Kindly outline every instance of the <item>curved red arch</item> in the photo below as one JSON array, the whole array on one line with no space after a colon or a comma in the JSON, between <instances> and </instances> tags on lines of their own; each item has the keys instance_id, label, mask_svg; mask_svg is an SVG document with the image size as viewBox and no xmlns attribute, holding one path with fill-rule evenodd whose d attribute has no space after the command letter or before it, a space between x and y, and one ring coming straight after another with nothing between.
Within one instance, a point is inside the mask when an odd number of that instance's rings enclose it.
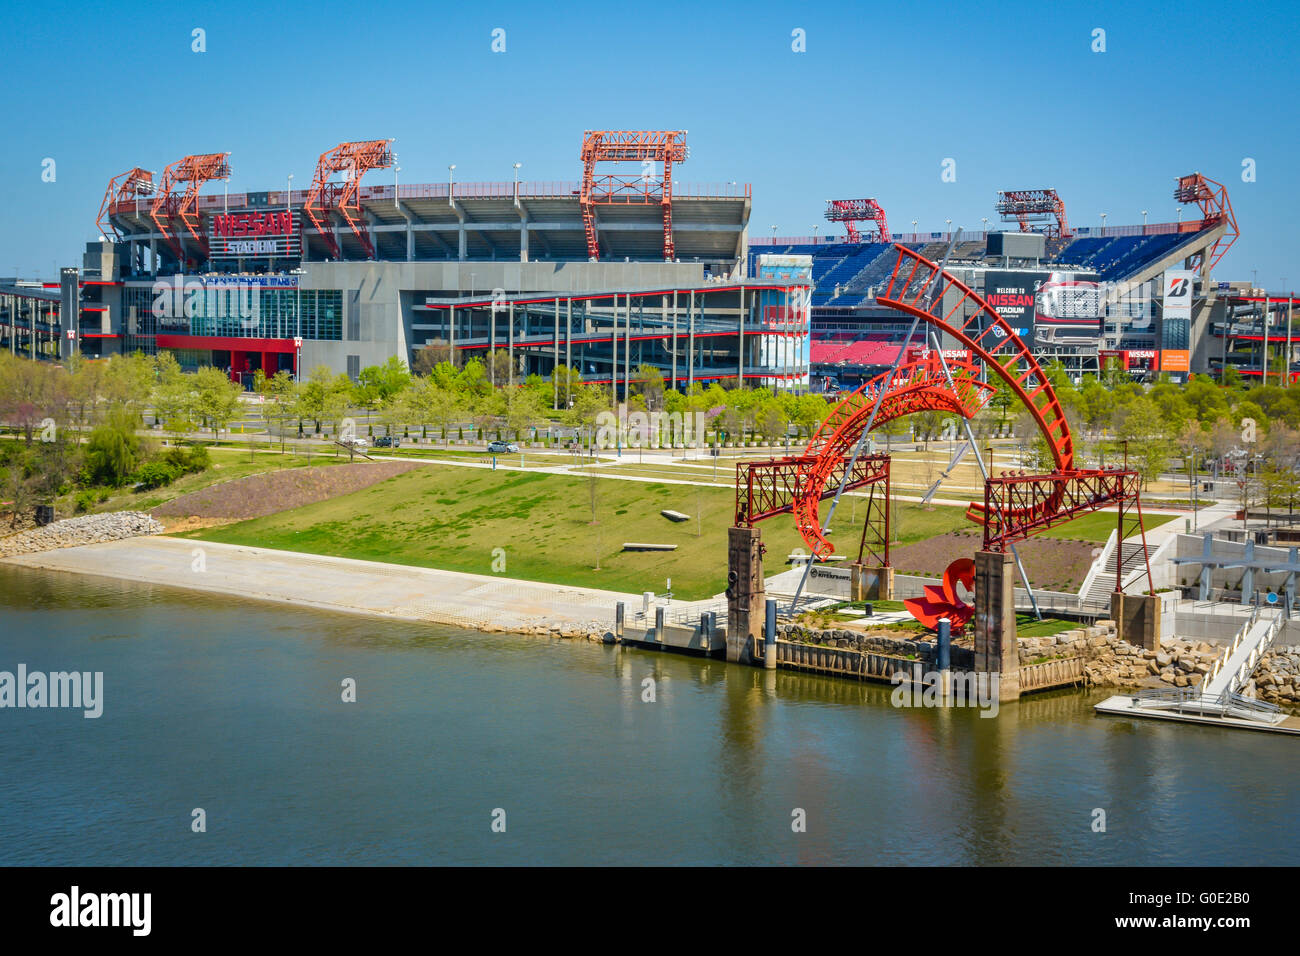
<instances>
[{"instance_id":1,"label":"curved red arch","mask_svg":"<svg viewBox=\"0 0 1300 956\"><path fill-rule=\"evenodd\" d=\"M898 257L884 294L876 302L916 318L962 342L978 361L1004 381L1030 412L1053 456L1055 475L1074 474L1074 445L1064 411L1048 377L1016 332L986 299L935 263L899 243L894 245ZM923 410L945 410L973 418L994 389L976 379L979 369L973 362L950 362L955 390L949 386L935 355L926 369L919 368L923 361L906 363L872 380L837 404L810 440L800 465L792 510L802 537L816 557L824 557L835 550L820 530L819 504L828 480L847 466L847 453L860 438L878 393L866 391L890 385L873 426ZM1064 481L1054 493L1032 506L1001 517L1025 519L1060 511ZM967 517L982 524L986 522L985 505L976 501L968 507ZM939 310L930 311L930 303L939 303Z\"/></svg>"},{"instance_id":2,"label":"curved red arch","mask_svg":"<svg viewBox=\"0 0 1300 956\"><path fill-rule=\"evenodd\" d=\"M961 342L988 368L999 376L1028 409L1047 442L1057 470L1068 471L1073 469L1074 446L1066 417L1049 379L1028 348L1001 315L981 296L965 284L913 250L895 243L898 258L884 295L877 297L877 303L920 319ZM922 306L932 282L935 286L930 301L941 303L942 314L932 313ZM949 291L959 294L948 308ZM901 284L899 278L910 261L911 266Z\"/></svg>"},{"instance_id":3,"label":"curved red arch","mask_svg":"<svg viewBox=\"0 0 1300 956\"><path fill-rule=\"evenodd\" d=\"M923 411L942 411L971 418L982 409L995 389L977 378L979 370L974 364L960 360L948 362L952 386L937 354L927 350L921 358L901 365L869 381L838 404L809 440L800 464L792 508L800 534L816 557L824 557L835 550L823 534L819 514L819 505L828 484L841 478L853 448L860 439L878 399L881 405L872 424L873 429L902 416Z\"/></svg>"}]
</instances>

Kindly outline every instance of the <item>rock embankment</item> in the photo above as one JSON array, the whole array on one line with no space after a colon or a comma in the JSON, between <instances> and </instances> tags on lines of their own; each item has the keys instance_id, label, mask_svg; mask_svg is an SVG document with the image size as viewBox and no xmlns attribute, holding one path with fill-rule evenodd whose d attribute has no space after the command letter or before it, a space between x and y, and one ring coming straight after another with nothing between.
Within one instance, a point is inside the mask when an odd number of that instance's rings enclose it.
<instances>
[{"instance_id":1,"label":"rock embankment","mask_svg":"<svg viewBox=\"0 0 1300 956\"><path fill-rule=\"evenodd\" d=\"M47 526L34 528L0 539L0 558L72 547L159 533L164 530L163 525L145 513L128 511L81 516L55 522Z\"/></svg>"},{"instance_id":2,"label":"rock embankment","mask_svg":"<svg viewBox=\"0 0 1300 956\"><path fill-rule=\"evenodd\" d=\"M1247 684L1248 691L1253 686L1255 695L1262 700L1286 706L1300 705L1300 647L1286 647L1272 650L1264 655L1251 680Z\"/></svg>"},{"instance_id":3,"label":"rock embankment","mask_svg":"<svg viewBox=\"0 0 1300 956\"><path fill-rule=\"evenodd\" d=\"M1150 650L1112 639L1092 649L1093 658L1085 667L1091 684L1102 687L1138 687L1164 684L1176 687L1198 686L1223 652L1223 646L1201 641L1165 638L1158 649Z\"/></svg>"}]
</instances>

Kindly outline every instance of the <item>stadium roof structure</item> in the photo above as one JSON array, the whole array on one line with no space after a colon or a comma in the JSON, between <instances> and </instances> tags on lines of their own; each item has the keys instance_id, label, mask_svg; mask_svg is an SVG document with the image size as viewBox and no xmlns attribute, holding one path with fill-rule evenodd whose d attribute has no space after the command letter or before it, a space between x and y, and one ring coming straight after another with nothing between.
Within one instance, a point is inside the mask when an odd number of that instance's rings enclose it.
<instances>
[{"instance_id":1,"label":"stadium roof structure","mask_svg":"<svg viewBox=\"0 0 1300 956\"><path fill-rule=\"evenodd\" d=\"M579 182L505 182L364 186L359 189L357 201L379 260L520 259L527 229L528 259L588 260ZM743 238L752 207L750 184L675 185L672 226L677 260L734 260L743 256ZM661 208L651 205L596 206L595 227L602 260L663 261L664 223ZM230 210L302 210L310 191L281 189L260 193L207 194L198 196L196 208L202 234L212 216ZM125 241L159 240L160 252L167 237L157 230L149 216L149 201L132 199L110 204L108 214ZM318 261L335 258L327 238L304 216L303 233L308 259ZM345 224L333 229L343 260L370 259L362 242ZM462 222L465 239L461 250Z\"/></svg>"}]
</instances>

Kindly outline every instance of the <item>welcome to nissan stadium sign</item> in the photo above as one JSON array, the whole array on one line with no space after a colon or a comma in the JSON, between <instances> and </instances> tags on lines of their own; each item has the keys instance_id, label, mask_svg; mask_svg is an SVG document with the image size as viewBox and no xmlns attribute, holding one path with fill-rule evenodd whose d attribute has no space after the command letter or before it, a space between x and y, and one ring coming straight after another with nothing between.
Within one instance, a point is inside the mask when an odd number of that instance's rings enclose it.
<instances>
[{"instance_id":1,"label":"welcome to nissan stadium sign","mask_svg":"<svg viewBox=\"0 0 1300 956\"><path fill-rule=\"evenodd\" d=\"M211 219L209 239L211 258L299 258L301 253L300 226L299 213L286 210L271 211L252 210L213 215Z\"/></svg>"}]
</instances>

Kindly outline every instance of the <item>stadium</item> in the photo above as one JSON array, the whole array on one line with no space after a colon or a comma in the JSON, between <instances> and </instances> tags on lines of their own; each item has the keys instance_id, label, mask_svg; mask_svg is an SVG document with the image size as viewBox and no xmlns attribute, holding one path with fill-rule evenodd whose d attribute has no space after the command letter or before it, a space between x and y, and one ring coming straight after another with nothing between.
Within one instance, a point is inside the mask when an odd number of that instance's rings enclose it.
<instances>
[{"instance_id":1,"label":"stadium","mask_svg":"<svg viewBox=\"0 0 1300 956\"><path fill-rule=\"evenodd\" d=\"M344 142L320 154L310 186L231 194L229 153L190 154L156 173L137 166L109 180L80 268L64 268L57 282L0 281L0 347L37 358L171 351L185 369L213 364L250 388L256 373L302 372L320 365L351 376L395 356L412 365L426 345L457 362L486 356L494 382L570 368L586 382L611 385L625 396L642 366L653 366L674 389L719 380L800 391L852 388L894 364L909 322L876 301L890 280L896 243L939 263L997 307L1041 362L1060 362L1075 378L1115 364L1138 378L1220 372L1227 365L1246 375L1263 375L1270 327L1294 307L1292 297L1217 278L1213 270L1239 233L1226 188L1198 173L1175 177L1174 197L1188 213L1176 223L1073 227L1056 189L1003 190L992 207L1004 227L892 234L883 205L874 199L828 200L823 216L844 234L749 240L752 188L747 184L679 185L677 167L687 159L686 131L586 131L574 182L455 182L453 165L444 184L400 184L391 140ZM392 184L362 181L392 169Z\"/></svg>"}]
</instances>

